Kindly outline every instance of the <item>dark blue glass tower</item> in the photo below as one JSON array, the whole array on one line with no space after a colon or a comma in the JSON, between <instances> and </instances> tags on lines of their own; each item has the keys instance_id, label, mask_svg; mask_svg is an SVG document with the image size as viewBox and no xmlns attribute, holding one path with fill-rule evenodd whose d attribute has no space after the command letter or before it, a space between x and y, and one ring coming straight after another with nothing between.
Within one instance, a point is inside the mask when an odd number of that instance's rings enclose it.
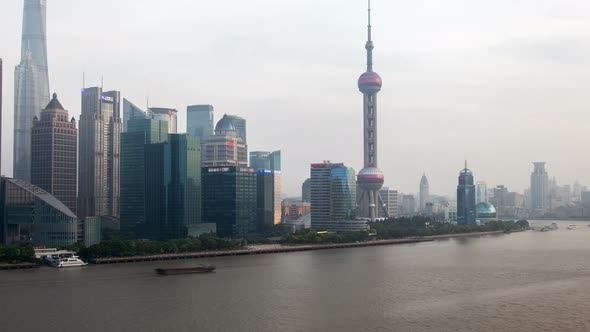
<instances>
[{"instance_id":1,"label":"dark blue glass tower","mask_svg":"<svg viewBox=\"0 0 590 332\"><path fill-rule=\"evenodd\" d=\"M472 172L468 169L466 164L464 169L460 172L459 179L459 183L457 189L457 224L476 224L476 207L474 179Z\"/></svg>"}]
</instances>

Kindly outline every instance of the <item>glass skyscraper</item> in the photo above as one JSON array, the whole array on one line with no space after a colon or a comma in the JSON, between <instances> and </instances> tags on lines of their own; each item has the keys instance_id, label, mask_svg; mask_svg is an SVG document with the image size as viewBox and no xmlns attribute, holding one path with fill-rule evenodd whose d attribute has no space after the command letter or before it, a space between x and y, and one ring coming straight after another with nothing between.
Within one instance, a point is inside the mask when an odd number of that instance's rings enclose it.
<instances>
[{"instance_id":1,"label":"glass skyscraper","mask_svg":"<svg viewBox=\"0 0 590 332\"><path fill-rule=\"evenodd\" d=\"M133 118L128 121L128 131L121 135L121 212L120 216L121 222L121 231L132 236L136 236L143 237L142 231L146 221L145 210L145 166L144 162L146 146L149 144L165 142L168 137L168 125L166 121L155 120L148 118Z\"/></svg>"},{"instance_id":2,"label":"glass skyscraper","mask_svg":"<svg viewBox=\"0 0 590 332\"><path fill-rule=\"evenodd\" d=\"M548 175L545 169L545 162L534 162L534 169L532 173L530 178L531 184L531 208L533 213L537 215L543 215L546 211L548 207L549 187Z\"/></svg>"},{"instance_id":3,"label":"glass skyscraper","mask_svg":"<svg viewBox=\"0 0 590 332\"><path fill-rule=\"evenodd\" d=\"M474 179L472 172L468 168L467 170L467 164L464 169L460 173L458 181L457 194L457 224L476 224L476 203Z\"/></svg>"},{"instance_id":4,"label":"glass skyscraper","mask_svg":"<svg viewBox=\"0 0 590 332\"><path fill-rule=\"evenodd\" d=\"M136 118L148 118L147 113L137 106L128 100L123 97L123 108L122 123L123 127L122 128L122 132L127 132L128 128L128 124L131 119Z\"/></svg>"},{"instance_id":5,"label":"glass skyscraper","mask_svg":"<svg viewBox=\"0 0 590 332\"><path fill-rule=\"evenodd\" d=\"M202 143L209 139L209 138L214 132L214 109L212 105L192 105L187 107L187 133L194 136L199 137Z\"/></svg>"}]
</instances>

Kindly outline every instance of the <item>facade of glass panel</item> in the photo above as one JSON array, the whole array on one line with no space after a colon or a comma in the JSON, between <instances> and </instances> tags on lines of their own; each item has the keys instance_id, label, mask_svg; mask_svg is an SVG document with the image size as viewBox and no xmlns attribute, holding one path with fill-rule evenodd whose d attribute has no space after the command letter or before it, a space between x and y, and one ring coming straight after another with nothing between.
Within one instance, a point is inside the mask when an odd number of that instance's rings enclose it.
<instances>
[{"instance_id":1,"label":"facade of glass panel","mask_svg":"<svg viewBox=\"0 0 590 332\"><path fill-rule=\"evenodd\" d=\"M76 243L78 239L78 219L74 213L52 195L38 187L20 180L3 177L0 180L0 214L1 220L0 234L2 243L6 245L23 244L54 246L67 246Z\"/></svg>"},{"instance_id":2,"label":"facade of glass panel","mask_svg":"<svg viewBox=\"0 0 590 332\"><path fill-rule=\"evenodd\" d=\"M266 170L271 170L270 155L272 153L265 151L253 151L249 153L249 155L250 167L256 170L260 170L261 169Z\"/></svg>"},{"instance_id":3,"label":"facade of glass panel","mask_svg":"<svg viewBox=\"0 0 590 332\"><path fill-rule=\"evenodd\" d=\"M79 127L78 214L82 219L88 216L107 216L119 218L120 190L120 138L122 126L120 115L120 93L116 91L103 92L99 87L82 89L82 103Z\"/></svg>"},{"instance_id":4,"label":"facade of glass panel","mask_svg":"<svg viewBox=\"0 0 590 332\"><path fill-rule=\"evenodd\" d=\"M215 223L217 226L217 235L223 237L231 237L252 235L256 233L257 219L257 186L256 173L252 168L242 167L229 166L225 167L206 167L202 169L203 185L203 221L207 223Z\"/></svg>"},{"instance_id":5,"label":"facade of glass panel","mask_svg":"<svg viewBox=\"0 0 590 332\"><path fill-rule=\"evenodd\" d=\"M165 121L168 123L168 131L171 135L177 133L177 116L178 110L170 108L152 107L153 108L149 108L148 112L152 119L156 120Z\"/></svg>"},{"instance_id":6,"label":"facade of glass panel","mask_svg":"<svg viewBox=\"0 0 590 332\"><path fill-rule=\"evenodd\" d=\"M474 179L472 172L466 168L460 172L459 179L459 183L457 189L457 224L476 224L476 203Z\"/></svg>"},{"instance_id":7,"label":"facade of glass panel","mask_svg":"<svg viewBox=\"0 0 590 332\"><path fill-rule=\"evenodd\" d=\"M127 132L128 128L128 124L131 119L136 118L147 118L146 112L128 100L123 97L123 104L122 127L122 132Z\"/></svg>"},{"instance_id":8,"label":"facade of glass panel","mask_svg":"<svg viewBox=\"0 0 590 332\"><path fill-rule=\"evenodd\" d=\"M201 142L205 142L213 134L214 126L214 110L212 105L192 105L187 107L187 133L200 138Z\"/></svg>"},{"instance_id":9,"label":"facade of glass panel","mask_svg":"<svg viewBox=\"0 0 590 332\"><path fill-rule=\"evenodd\" d=\"M257 231L260 233L270 230L275 223L274 220L274 174L272 170L262 169L258 169L256 177L257 177Z\"/></svg>"},{"instance_id":10,"label":"facade of glass panel","mask_svg":"<svg viewBox=\"0 0 590 332\"><path fill-rule=\"evenodd\" d=\"M532 212L536 215L543 215L546 211L548 207L549 195L549 185L548 174L545 169L545 162L534 162L534 170L530 177L531 185L531 208Z\"/></svg>"},{"instance_id":11,"label":"facade of glass panel","mask_svg":"<svg viewBox=\"0 0 590 332\"><path fill-rule=\"evenodd\" d=\"M145 200L146 222L146 237L154 239L171 239L187 237L189 229L201 223L201 185L200 146L199 139L187 134L169 134L167 142L147 145L145 152Z\"/></svg>"},{"instance_id":12,"label":"facade of glass panel","mask_svg":"<svg viewBox=\"0 0 590 332\"><path fill-rule=\"evenodd\" d=\"M146 223L145 214L145 166L144 162L146 145L163 142L167 140L168 136L168 122L155 120L147 118L133 118L128 121L128 131L121 135L121 213L120 215L121 231L130 236L135 237L143 235L136 232L138 227L140 228Z\"/></svg>"},{"instance_id":13,"label":"facade of glass panel","mask_svg":"<svg viewBox=\"0 0 590 332\"><path fill-rule=\"evenodd\" d=\"M77 134L76 123L75 119L69 117L68 113L59 102L55 93L51 101L41 113L40 119L34 118L31 140L32 144L31 169L31 183L49 192L66 205L71 211L76 212L77 190Z\"/></svg>"}]
</instances>

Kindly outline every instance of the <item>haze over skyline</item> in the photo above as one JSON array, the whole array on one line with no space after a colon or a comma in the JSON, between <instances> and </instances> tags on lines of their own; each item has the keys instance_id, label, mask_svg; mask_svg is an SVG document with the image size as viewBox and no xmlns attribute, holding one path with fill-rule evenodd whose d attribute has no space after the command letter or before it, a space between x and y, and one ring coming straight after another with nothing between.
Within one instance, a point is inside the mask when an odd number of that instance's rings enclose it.
<instances>
[{"instance_id":1,"label":"haze over skyline","mask_svg":"<svg viewBox=\"0 0 590 332\"><path fill-rule=\"evenodd\" d=\"M225 112L247 118L249 150L283 150L283 190L290 195L299 195L301 183L309 176L309 163L327 160L342 162L358 171L362 168L362 96L355 83L365 67L366 1L324 1L320 3L310 0L274 2L267 0L196 3L189 1L104 1L91 3L65 0L47 4L48 55L51 93L56 92L69 114L79 120L82 73L86 72L86 86L99 86L103 75L105 90L121 90L122 96L144 108L147 95L151 105L179 109L179 133L186 130L186 105L213 104L217 122ZM548 174L563 184L577 180L590 185L590 158L584 155L590 134L584 126L590 119L585 102L590 74L590 4L582 1L496 1L484 4L466 0L406 2L375 1L373 7L374 64L384 82L379 97L380 167L385 175L385 185L406 192L416 192L423 172L429 177L431 194L453 194L459 170L467 159L476 179L486 181L491 188L500 183L519 193L528 186L533 161L546 161ZM22 22L22 0L3 3L0 54L4 61L2 174L12 175L14 66L19 63Z\"/></svg>"}]
</instances>

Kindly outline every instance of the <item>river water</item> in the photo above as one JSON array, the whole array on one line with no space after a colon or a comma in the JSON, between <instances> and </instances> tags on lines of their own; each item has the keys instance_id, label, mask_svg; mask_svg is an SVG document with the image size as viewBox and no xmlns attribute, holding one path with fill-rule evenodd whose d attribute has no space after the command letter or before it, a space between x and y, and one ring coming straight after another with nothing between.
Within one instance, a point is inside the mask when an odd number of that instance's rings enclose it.
<instances>
[{"instance_id":1,"label":"river water","mask_svg":"<svg viewBox=\"0 0 590 332\"><path fill-rule=\"evenodd\" d=\"M124 264L64 269L43 268L25 271L0 271L0 327L4 331L370 331L590 331L590 222L559 222L560 229L552 232L525 232L503 235L450 239L426 243L208 259ZM192 266L199 261L217 265L217 273L200 275L159 276L154 273L154 267ZM567 230L566 226L577 223L577 230Z\"/></svg>"}]
</instances>

